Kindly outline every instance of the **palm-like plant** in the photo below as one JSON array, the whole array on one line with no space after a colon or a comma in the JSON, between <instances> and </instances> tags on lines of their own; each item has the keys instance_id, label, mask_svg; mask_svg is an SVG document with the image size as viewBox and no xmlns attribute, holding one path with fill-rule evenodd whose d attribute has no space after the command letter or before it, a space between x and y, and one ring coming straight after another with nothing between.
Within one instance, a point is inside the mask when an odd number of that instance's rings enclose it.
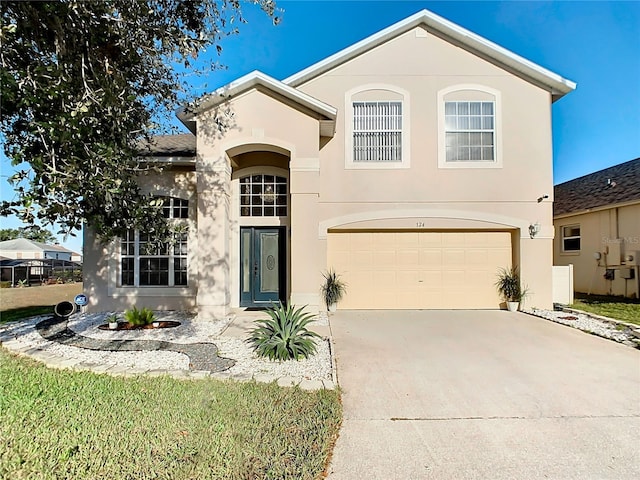
<instances>
[{"instance_id":1,"label":"palm-like plant","mask_svg":"<svg viewBox=\"0 0 640 480\"><path fill-rule=\"evenodd\" d=\"M256 320L255 323L259 326L250 332L250 337L246 341L252 345L254 350L259 356L268 358L272 360L288 360L293 359L298 360L306 358L316 352L315 338L321 338L318 334L307 329L307 325L314 319L314 315L302 312L305 307L296 308L290 304L286 307L281 303L268 309L267 313L271 318Z\"/></svg>"},{"instance_id":2,"label":"palm-like plant","mask_svg":"<svg viewBox=\"0 0 640 480\"><path fill-rule=\"evenodd\" d=\"M137 326L142 326L150 324L156 320L155 314L149 308L145 307L140 310L138 310L135 306L130 310L125 311L124 316L127 321L132 325Z\"/></svg>"},{"instance_id":3,"label":"palm-like plant","mask_svg":"<svg viewBox=\"0 0 640 480\"><path fill-rule=\"evenodd\" d=\"M520 277L517 266L514 266L508 269L504 268L499 269L498 280L495 285L503 299L508 302L519 302L527 295L527 289L521 287Z\"/></svg>"},{"instance_id":4,"label":"palm-like plant","mask_svg":"<svg viewBox=\"0 0 640 480\"><path fill-rule=\"evenodd\" d=\"M345 293L346 289L346 284L341 280L339 275L334 270L330 269L325 273L323 274L325 281L321 288L322 293L325 303L328 309L332 304L336 304L341 300Z\"/></svg>"}]
</instances>

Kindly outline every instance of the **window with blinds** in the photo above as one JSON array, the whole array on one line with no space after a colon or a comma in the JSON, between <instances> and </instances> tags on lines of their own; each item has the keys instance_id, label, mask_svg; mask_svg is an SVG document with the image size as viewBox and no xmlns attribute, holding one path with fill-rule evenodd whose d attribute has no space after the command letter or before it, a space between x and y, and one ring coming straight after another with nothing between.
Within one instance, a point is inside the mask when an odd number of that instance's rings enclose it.
<instances>
[{"instance_id":1,"label":"window with blinds","mask_svg":"<svg viewBox=\"0 0 640 480\"><path fill-rule=\"evenodd\" d=\"M353 162L402 162L402 102L392 101L364 101L362 102L353 102Z\"/></svg>"}]
</instances>

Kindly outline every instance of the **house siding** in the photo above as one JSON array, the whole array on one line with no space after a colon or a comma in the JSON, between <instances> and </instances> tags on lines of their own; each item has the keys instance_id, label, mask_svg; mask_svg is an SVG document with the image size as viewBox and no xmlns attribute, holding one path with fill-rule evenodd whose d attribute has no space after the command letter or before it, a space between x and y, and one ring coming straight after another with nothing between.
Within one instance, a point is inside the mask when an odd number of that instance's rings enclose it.
<instances>
[{"instance_id":1,"label":"house siding","mask_svg":"<svg viewBox=\"0 0 640 480\"><path fill-rule=\"evenodd\" d=\"M621 295L638 298L640 291L638 284L638 270L636 266L622 264L621 259L613 257L619 251L623 258L633 252L640 252L640 203L629 205L603 209L593 212L562 216L555 221L556 237L554 244L554 264L559 265L574 264L574 290L583 293ZM570 225L580 225L581 247L579 252L562 252L562 228ZM624 280L621 275L621 269L635 268L635 279ZM615 270L613 281L605 279L604 275L607 268ZM601 259L597 260L593 255L600 252Z\"/></svg>"}]
</instances>

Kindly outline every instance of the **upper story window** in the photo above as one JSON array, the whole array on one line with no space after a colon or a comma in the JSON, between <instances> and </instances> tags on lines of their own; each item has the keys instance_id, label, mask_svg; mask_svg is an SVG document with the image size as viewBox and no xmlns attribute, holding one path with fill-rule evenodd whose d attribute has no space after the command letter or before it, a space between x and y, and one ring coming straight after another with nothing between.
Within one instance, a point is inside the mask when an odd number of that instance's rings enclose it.
<instances>
[{"instance_id":1,"label":"upper story window","mask_svg":"<svg viewBox=\"0 0 640 480\"><path fill-rule=\"evenodd\" d=\"M392 85L371 84L358 87L346 93L345 98L346 125L345 160L345 168L353 169L400 168L409 168L409 93Z\"/></svg>"},{"instance_id":2,"label":"upper story window","mask_svg":"<svg viewBox=\"0 0 640 480\"><path fill-rule=\"evenodd\" d=\"M165 197L163 205L163 215L172 222L176 228L170 240L160 242L148 234L137 230L129 230L120 241L120 286L126 286L145 287L150 286L163 286L167 287L186 286L188 282L188 232L183 219L189 218L189 204L188 200L172 197Z\"/></svg>"},{"instance_id":3,"label":"upper story window","mask_svg":"<svg viewBox=\"0 0 640 480\"><path fill-rule=\"evenodd\" d=\"M287 179L281 176L256 174L240 178L240 216L262 217L287 216L288 204L288 194Z\"/></svg>"},{"instance_id":4,"label":"upper story window","mask_svg":"<svg viewBox=\"0 0 640 480\"><path fill-rule=\"evenodd\" d=\"M367 102L353 102L353 162L398 162L402 160L402 103L394 101L371 101Z\"/></svg>"},{"instance_id":5,"label":"upper story window","mask_svg":"<svg viewBox=\"0 0 640 480\"><path fill-rule=\"evenodd\" d=\"M452 101L445 103L446 162L467 161L495 161L494 126L494 102L468 101Z\"/></svg>"},{"instance_id":6,"label":"upper story window","mask_svg":"<svg viewBox=\"0 0 640 480\"><path fill-rule=\"evenodd\" d=\"M439 91L438 96L438 126L439 130L438 151L438 164L440 168L494 168L502 166L500 146L500 133L499 129L500 119L500 93L490 88L478 85L458 85Z\"/></svg>"},{"instance_id":7,"label":"upper story window","mask_svg":"<svg viewBox=\"0 0 640 480\"><path fill-rule=\"evenodd\" d=\"M581 247L581 240L580 225L571 225L562 227L562 252L576 252L580 251Z\"/></svg>"},{"instance_id":8,"label":"upper story window","mask_svg":"<svg viewBox=\"0 0 640 480\"><path fill-rule=\"evenodd\" d=\"M174 218L187 219L189 215L188 208L188 200L172 197L165 197L163 205L163 214L164 218Z\"/></svg>"}]
</instances>

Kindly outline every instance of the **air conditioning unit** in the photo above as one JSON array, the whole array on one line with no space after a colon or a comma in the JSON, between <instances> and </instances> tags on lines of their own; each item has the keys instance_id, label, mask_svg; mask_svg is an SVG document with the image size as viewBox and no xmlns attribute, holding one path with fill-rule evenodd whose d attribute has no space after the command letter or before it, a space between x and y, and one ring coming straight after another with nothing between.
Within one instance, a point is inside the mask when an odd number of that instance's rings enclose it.
<instances>
[{"instance_id":1,"label":"air conditioning unit","mask_svg":"<svg viewBox=\"0 0 640 480\"><path fill-rule=\"evenodd\" d=\"M623 279L634 279L635 277L635 270L632 268L621 268L620 271L620 277Z\"/></svg>"}]
</instances>

